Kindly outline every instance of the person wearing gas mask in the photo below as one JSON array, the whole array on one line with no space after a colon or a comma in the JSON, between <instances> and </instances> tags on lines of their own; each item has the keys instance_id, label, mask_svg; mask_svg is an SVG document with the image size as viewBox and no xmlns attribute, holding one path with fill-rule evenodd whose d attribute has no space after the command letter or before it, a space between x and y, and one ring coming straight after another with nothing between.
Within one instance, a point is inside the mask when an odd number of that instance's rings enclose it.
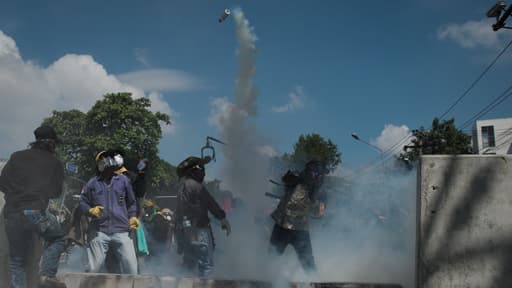
<instances>
[{"instance_id":1,"label":"person wearing gas mask","mask_svg":"<svg viewBox=\"0 0 512 288\"><path fill-rule=\"evenodd\" d=\"M309 230L309 218L313 215L318 216L323 213L324 203L320 201L319 188L322 183L323 177L327 172L324 165L319 161L312 160L308 162L305 166L304 170L300 173L289 171L281 178L285 188L285 194L281 199L276 209L271 215L275 223L271 236L270 243L270 251L282 255L288 245L292 245L297 253L300 262L304 270L309 273L315 271L316 267L313 254Z\"/></svg>"},{"instance_id":2,"label":"person wearing gas mask","mask_svg":"<svg viewBox=\"0 0 512 288\"><path fill-rule=\"evenodd\" d=\"M178 247L178 253L183 255L183 264L186 270L193 271L197 265L198 271L198 276L203 277L208 276L213 270L213 257L214 241L209 219L208 212L221 221L221 226L228 236L231 231L230 223L226 218L226 214L210 194L207 190L203 183L205 175L205 170L204 166L208 161L197 157L188 157L179 164L177 168L177 173L180 179L179 180L177 206L175 215L176 219L175 230Z\"/></svg>"},{"instance_id":3,"label":"person wearing gas mask","mask_svg":"<svg viewBox=\"0 0 512 288\"><path fill-rule=\"evenodd\" d=\"M89 242L87 247L88 267L88 272L98 272L103 264L107 254L112 251L120 263L121 274L137 274L137 263L133 241L129 236L129 232L138 228L139 222L136 216L136 205L135 196L129 179L124 175L115 173L119 165L111 154L105 153L99 153L96 157L97 169L98 175L90 179L84 188L81 195L80 206L81 211L92 218L88 229L95 229L96 233Z\"/></svg>"},{"instance_id":4,"label":"person wearing gas mask","mask_svg":"<svg viewBox=\"0 0 512 288\"><path fill-rule=\"evenodd\" d=\"M127 169L125 165L124 154L120 149L113 149L105 151L106 155L111 155L117 164L115 172L117 174L122 174L129 178L134 192L137 205L137 217L140 221L143 211L143 205L146 192L146 184L145 177L149 162L147 159L142 159L138 161L136 172ZM146 246L141 249L139 243L146 243L144 229L138 229L129 236L132 238L136 252L139 273L142 269L143 271L144 258L149 252ZM105 264L106 268L109 273L119 273L119 268L118 261L111 252L107 256Z\"/></svg>"},{"instance_id":5,"label":"person wearing gas mask","mask_svg":"<svg viewBox=\"0 0 512 288\"><path fill-rule=\"evenodd\" d=\"M30 144L30 148L13 153L4 167L0 176L0 189L5 195L4 215L5 219L5 231L9 245L9 261L10 281L9 288L27 288L27 277L25 269L31 260L32 235L36 234L45 241L40 266L40 287L66 287L66 285L56 279L60 255L64 252L65 248L64 232L56 217L48 211L49 198L59 198L63 189L64 170L62 164L55 155L56 144L63 142L51 126L41 126L34 131L36 141Z\"/></svg>"}]
</instances>

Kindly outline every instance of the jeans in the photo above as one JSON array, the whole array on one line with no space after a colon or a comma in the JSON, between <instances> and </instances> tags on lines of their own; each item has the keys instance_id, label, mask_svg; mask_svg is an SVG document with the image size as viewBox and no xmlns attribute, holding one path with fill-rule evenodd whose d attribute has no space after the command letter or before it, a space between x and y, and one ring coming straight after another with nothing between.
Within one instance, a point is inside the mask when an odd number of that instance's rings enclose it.
<instances>
[{"instance_id":1,"label":"jeans","mask_svg":"<svg viewBox=\"0 0 512 288\"><path fill-rule=\"evenodd\" d=\"M184 249L184 254L183 258L185 267L190 270L194 269L197 263L199 277L203 277L207 276L211 274L213 270L213 247L214 249L213 238L210 228L197 228L196 233L196 237L193 241L189 241Z\"/></svg>"},{"instance_id":2,"label":"jeans","mask_svg":"<svg viewBox=\"0 0 512 288\"><path fill-rule=\"evenodd\" d=\"M293 246L297 254L304 271L309 272L315 271L316 269L309 232L307 231L292 230L283 228L276 224L273 229L270 241L270 248L271 252L274 252L281 256L289 244Z\"/></svg>"},{"instance_id":3,"label":"jeans","mask_svg":"<svg viewBox=\"0 0 512 288\"><path fill-rule=\"evenodd\" d=\"M87 251L89 267L88 271L95 273L99 272L101 267L104 263L108 252L112 252L114 257L120 262L120 274L137 274L137 261L133 241L129 236L128 232L116 233L109 235L102 232L98 232L96 237L90 241Z\"/></svg>"},{"instance_id":4,"label":"jeans","mask_svg":"<svg viewBox=\"0 0 512 288\"><path fill-rule=\"evenodd\" d=\"M64 231L54 215L46 211L32 210L25 210L18 213L10 213L5 215L6 221L5 226L5 230L9 244L9 269L11 277L10 284L10 288L22 288L26 287L26 275L25 266L29 263L32 252L30 248L32 244L33 235L36 234L44 240L44 246L42 256L40 263L40 276L56 277L60 256L64 252L65 248Z\"/></svg>"}]
</instances>

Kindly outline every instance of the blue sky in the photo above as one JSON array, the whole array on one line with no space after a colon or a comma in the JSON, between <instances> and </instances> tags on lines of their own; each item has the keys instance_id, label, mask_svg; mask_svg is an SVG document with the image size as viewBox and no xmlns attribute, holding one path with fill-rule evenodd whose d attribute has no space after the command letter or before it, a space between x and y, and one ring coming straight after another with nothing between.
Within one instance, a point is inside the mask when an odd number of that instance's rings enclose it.
<instances>
[{"instance_id":1,"label":"blue sky","mask_svg":"<svg viewBox=\"0 0 512 288\"><path fill-rule=\"evenodd\" d=\"M102 95L89 95L104 89L130 87L157 98L162 112L171 111L176 125L164 134L160 148L162 157L174 164L191 154L197 154L207 135L219 138L219 130L207 120L212 114L212 102L221 97L233 100L237 68L235 28L232 17L219 24L217 18L225 8L241 7L258 37L256 63L255 84L258 90L258 114L250 121L258 127L269 146L278 153L290 152L300 133L318 133L336 143L342 153L343 166L352 168L364 165L379 155L373 149L350 138L351 132L357 132L361 138L385 149L403 131L429 125L434 117L443 113L512 38L512 31L493 32L484 14L494 1L448 1L432 0L402 1L228 1L212 0L190 1L4 1L0 10L0 29L3 33L0 43L0 57L16 59L8 62L13 68L0 68L0 94L4 109L19 112L4 113L0 133L12 135L14 129L7 123L21 114L40 115L35 111L22 106L39 99L47 105L39 109L41 116L54 109L86 108ZM471 117L511 84L512 50L509 50L475 88L447 117L454 117L459 125ZM36 119L23 122L21 117L15 134L20 136L0 143L0 157L8 157L15 145L31 136ZM512 100L508 100L483 118L512 117ZM385 126L390 124L398 127L389 130L380 138ZM41 95L38 86L47 84L49 88Z\"/></svg>"}]
</instances>

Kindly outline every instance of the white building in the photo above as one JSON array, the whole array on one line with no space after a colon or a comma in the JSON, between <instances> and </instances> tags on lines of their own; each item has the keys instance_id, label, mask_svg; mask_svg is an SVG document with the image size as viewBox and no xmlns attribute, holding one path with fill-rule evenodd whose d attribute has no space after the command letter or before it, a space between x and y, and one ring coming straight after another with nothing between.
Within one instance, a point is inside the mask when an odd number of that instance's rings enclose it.
<instances>
[{"instance_id":1,"label":"white building","mask_svg":"<svg viewBox=\"0 0 512 288\"><path fill-rule=\"evenodd\" d=\"M496 154L500 155L507 154L512 154L512 118L502 118L500 119L477 120L473 127L472 135L473 148L474 154Z\"/></svg>"}]
</instances>

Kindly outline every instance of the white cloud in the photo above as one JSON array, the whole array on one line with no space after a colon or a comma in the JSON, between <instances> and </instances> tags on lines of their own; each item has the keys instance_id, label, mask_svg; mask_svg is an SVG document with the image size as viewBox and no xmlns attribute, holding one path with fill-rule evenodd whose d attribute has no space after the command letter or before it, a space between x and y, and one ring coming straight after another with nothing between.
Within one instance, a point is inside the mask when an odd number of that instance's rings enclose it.
<instances>
[{"instance_id":1,"label":"white cloud","mask_svg":"<svg viewBox=\"0 0 512 288\"><path fill-rule=\"evenodd\" d=\"M181 115L174 110L168 104L160 93L155 92L151 92L147 96L151 101L151 106L149 110L153 112L159 112L164 113L170 116L171 121L171 125L161 124L162 132L165 134L174 134L178 127L175 121Z\"/></svg>"},{"instance_id":2,"label":"white cloud","mask_svg":"<svg viewBox=\"0 0 512 288\"><path fill-rule=\"evenodd\" d=\"M0 58L9 58L20 59L20 56L19 51L14 40L6 35L1 31L0 32Z\"/></svg>"},{"instance_id":3,"label":"white cloud","mask_svg":"<svg viewBox=\"0 0 512 288\"><path fill-rule=\"evenodd\" d=\"M167 91L185 91L197 89L201 87L200 82L187 73L178 70L164 69L147 69L145 70L135 71L117 75L120 80L124 82L144 90L145 91L158 91L162 92Z\"/></svg>"},{"instance_id":4,"label":"white cloud","mask_svg":"<svg viewBox=\"0 0 512 288\"><path fill-rule=\"evenodd\" d=\"M278 113L288 112L291 111L298 110L304 107L305 96L304 93L303 88L300 86L296 86L289 94L289 102L281 106L276 106L272 107L272 111Z\"/></svg>"},{"instance_id":5,"label":"white cloud","mask_svg":"<svg viewBox=\"0 0 512 288\"><path fill-rule=\"evenodd\" d=\"M409 144L410 139L406 142L404 141L401 146L396 144L407 138L411 138L412 135L409 129L406 125L398 126L391 124L386 124L384 128L379 137L370 141L372 145L376 146L383 151L388 151L394 154L398 154L402 151L403 145Z\"/></svg>"},{"instance_id":6,"label":"white cloud","mask_svg":"<svg viewBox=\"0 0 512 288\"><path fill-rule=\"evenodd\" d=\"M257 153L262 156L269 158L273 157L278 155L277 151L271 146L269 145L265 145L257 147Z\"/></svg>"},{"instance_id":7,"label":"white cloud","mask_svg":"<svg viewBox=\"0 0 512 288\"><path fill-rule=\"evenodd\" d=\"M148 55L148 51L147 49L139 48L135 48L134 52L135 56L135 58L138 62L147 67L149 67Z\"/></svg>"},{"instance_id":8,"label":"white cloud","mask_svg":"<svg viewBox=\"0 0 512 288\"><path fill-rule=\"evenodd\" d=\"M106 93L117 92L130 92L136 97L145 97L144 91L137 87L120 81L116 76L109 74L102 65L96 62L91 56L70 54L64 56L45 68L23 60L17 48L14 40L0 31L0 97L1 101L0 114L0 157L6 157L14 151L24 147L33 140L33 131L43 118L50 116L52 110L58 110L79 109L83 111L87 110ZM173 115L172 110L159 94L149 92L149 96L154 101L152 109ZM167 126L163 126L165 132L173 132Z\"/></svg>"},{"instance_id":9,"label":"white cloud","mask_svg":"<svg viewBox=\"0 0 512 288\"><path fill-rule=\"evenodd\" d=\"M439 39L445 40L445 39L453 41L464 48L477 48L481 47L493 49L499 49L503 44L503 40L500 36L502 31L494 32L491 26L494 20L488 19L484 19L479 21L468 21L462 24L449 24L439 29L438 34Z\"/></svg>"}]
</instances>

